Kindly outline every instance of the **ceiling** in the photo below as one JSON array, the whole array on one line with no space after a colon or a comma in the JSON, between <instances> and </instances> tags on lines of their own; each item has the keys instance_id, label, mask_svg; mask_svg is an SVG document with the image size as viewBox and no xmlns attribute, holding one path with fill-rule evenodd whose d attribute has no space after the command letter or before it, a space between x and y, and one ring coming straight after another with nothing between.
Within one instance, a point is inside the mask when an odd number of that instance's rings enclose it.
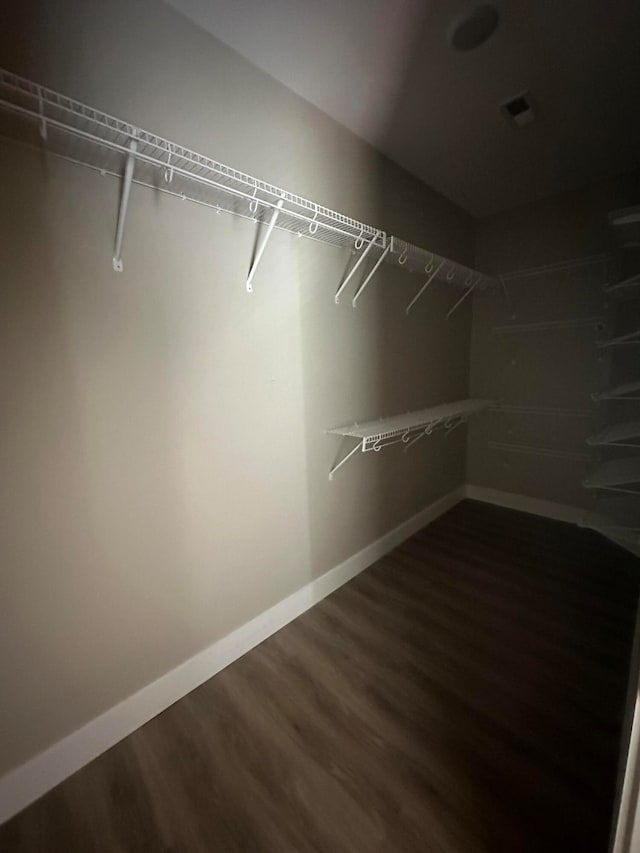
<instances>
[{"instance_id":1,"label":"ceiling","mask_svg":"<svg viewBox=\"0 0 640 853\"><path fill-rule=\"evenodd\" d=\"M464 0L179 0L167 0L176 9L389 156L393 160L476 216L485 216L541 197L568 190L640 166L640 3L635 0L493 0L502 17L497 31L485 44L470 52L453 51L446 36L452 22L475 3ZM525 90L531 92L537 111L536 121L521 128L513 127L500 111L499 104Z\"/></svg>"}]
</instances>

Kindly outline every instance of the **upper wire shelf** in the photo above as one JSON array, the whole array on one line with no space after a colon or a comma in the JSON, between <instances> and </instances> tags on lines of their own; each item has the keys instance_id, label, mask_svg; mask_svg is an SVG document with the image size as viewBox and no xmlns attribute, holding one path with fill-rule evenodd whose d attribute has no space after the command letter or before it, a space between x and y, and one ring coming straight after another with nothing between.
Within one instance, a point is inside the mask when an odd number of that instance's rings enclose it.
<instances>
[{"instance_id":1,"label":"upper wire shelf","mask_svg":"<svg viewBox=\"0 0 640 853\"><path fill-rule=\"evenodd\" d=\"M122 241L131 183L144 186L264 224L267 232L261 237L247 281L247 290L251 291L253 276L274 228L360 253L356 263L338 290L336 301L347 282L366 257L376 260L352 301L354 305L384 260L411 269L437 270L440 278L469 286L484 283L493 279L458 263L389 235L383 230L350 217L221 163L213 159L0 68L0 136L26 145L42 147L57 157L124 179L112 262L115 270L122 270Z\"/></svg>"},{"instance_id":2,"label":"upper wire shelf","mask_svg":"<svg viewBox=\"0 0 640 853\"><path fill-rule=\"evenodd\" d=\"M163 190L184 198L257 221L279 207L277 228L297 233L325 243L352 248L360 240L360 245L371 241L383 250L386 244L386 235L378 229L225 165L217 161L4 70L0 70L0 106L5 115L0 123L0 132L9 138L36 143L39 135L51 153L107 173L121 175L133 141L135 144L135 172L132 179L134 183Z\"/></svg>"}]
</instances>

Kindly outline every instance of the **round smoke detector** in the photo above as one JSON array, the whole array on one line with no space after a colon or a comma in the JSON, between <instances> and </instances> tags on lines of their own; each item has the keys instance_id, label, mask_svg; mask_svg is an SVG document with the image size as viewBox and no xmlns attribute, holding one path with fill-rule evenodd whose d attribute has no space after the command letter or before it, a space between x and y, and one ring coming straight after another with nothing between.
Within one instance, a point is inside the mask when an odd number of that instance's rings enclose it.
<instances>
[{"instance_id":1,"label":"round smoke detector","mask_svg":"<svg viewBox=\"0 0 640 853\"><path fill-rule=\"evenodd\" d=\"M471 9L453 23L449 31L449 40L452 47L461 51L468 51L476 48L488 40L498 26L499 16L498 10L493 5L485 4Z\"/></svg>"}]
</instances>

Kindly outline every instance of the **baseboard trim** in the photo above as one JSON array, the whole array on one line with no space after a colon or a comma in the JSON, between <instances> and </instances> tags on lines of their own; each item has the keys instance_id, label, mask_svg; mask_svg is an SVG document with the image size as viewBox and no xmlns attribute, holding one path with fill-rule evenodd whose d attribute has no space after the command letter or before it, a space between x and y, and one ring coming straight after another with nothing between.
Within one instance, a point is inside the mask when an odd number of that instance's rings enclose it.
<instances>
[{"instance_id":1,"label":"baseboard trim","mask_svg":"<svg viewBox=\"0 0 640 853\"><path fill-rule=\"evenodd\" d=\"M471 499L548 518L567 522L575 524L579 524L586 511L578 507L530 497L524 495L468 484L464 488L465 497Z\"/></svg>"},{"instance_id":2,"label":"baseboard trim","mask_svg":"<svg viewBox=\"0 0 640 853\"><path fill-rule=\"evenodd\" d=\"M0 779L0 823L4 822L197 687L364 570L415 533L454 506L465 497L465 486L460 486L427 507L346 560L269 609L58 742Z\"/></svg>"}]
</instances>

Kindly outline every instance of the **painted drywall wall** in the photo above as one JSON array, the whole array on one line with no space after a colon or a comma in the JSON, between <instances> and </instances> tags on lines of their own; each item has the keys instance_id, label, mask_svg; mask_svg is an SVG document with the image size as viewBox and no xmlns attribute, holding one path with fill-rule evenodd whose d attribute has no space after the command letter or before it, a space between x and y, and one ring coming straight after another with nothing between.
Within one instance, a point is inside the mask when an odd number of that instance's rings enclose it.
<instances>
[{"instance_id":1,"label":"painted drywall wall","mask_svg":"<svg viewBox=\"0 0 640 853\"><path fill-rule=\"evenodd\" d=\"M0 147L0 330L3 403L0 451L1 552L0 635L0 773L13 768L348 557L465 479L465 431L423 441L405 455L398 446L353 458L329 484L327 474L342 446L325 428L467 396L470 310L466 305L446 324L443 316L456 297L447 286L433 286L408 319L403 309L423 280L386 267L355 309L332 299L350 258L347 252L275 232L249 297L243 289L256 236L253 224L134 186L127 220L123 274L113 273L111 259L119 191L118 181L32 151L4 145ZM465 262L472 259L472 222L468 216L391 164L323 114L156 0L93 2L82 0L27 0L2 6L0 65L263 178Z\"/></svg>"},{"instance_id":2,"label":"painted drywall wall","mask_svg":"<svg viewBox=\"0 0 640 853\"><path fill-rule=\"evenodd\" d=\"M612 266L599 263L508 280L506 294L497 289L474 296L470 382L472 395L492 398L511 406L570 410L588 415L512 414L497 411L475 421L469 429L468 483L579 507L591 507L595 496L581 487L582 482L596 455L585 443L587 437L599 429L606 419L605 406L595 406L590 395L608 385L613 358L602 354L595 343L610 332L611 312L602 290ZM498 274L611 253L611 235L606 212L640 197L640 181L637 173L478 221L475 264L482 269ZM555 331L499 334L495 327L552 321L577 320L602 316L607 328L565 328ZM546 449L579 456L566 458L492 449L490 442Z\"/></svg>"}]
</instances>

